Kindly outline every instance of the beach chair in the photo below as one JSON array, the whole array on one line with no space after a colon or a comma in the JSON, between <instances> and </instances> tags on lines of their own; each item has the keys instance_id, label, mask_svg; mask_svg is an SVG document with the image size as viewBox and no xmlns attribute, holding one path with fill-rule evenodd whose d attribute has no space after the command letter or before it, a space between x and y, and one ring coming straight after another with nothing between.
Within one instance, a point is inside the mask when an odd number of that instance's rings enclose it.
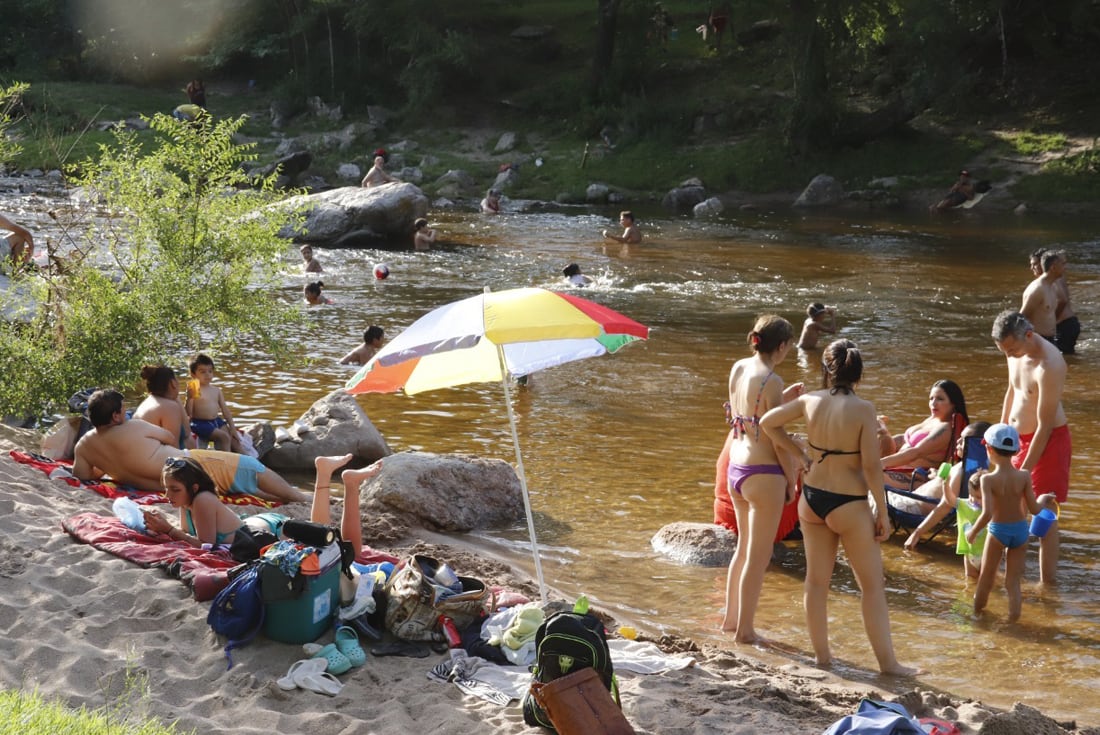
<instances>
[{"instance_id":1,"label":"beach chair","mask_svg":"<svg viewBox=\"0 0 1100 735\"><path fill-rule=\"evenodd\" d=\"M928 469L916 469L911 475L909 489L901 488L885 485L888 512L894 532L901 530L909 532L918 527L928 513L939 504L940 499L919 494L915 490L932 476ZM988 468L988 459L981 436L971 436L966 438L962 455L960 460L963 464L963 473L960 483L959 499L963 500L969 497L969 478L976 470ZM943 531L956 526L956 512L953 508L929 533L926 540L933 538ZM916 506L922 509L920 513L895 506L897 499L903 497L915 502ZM904 503L907 507L912 507L915 503Z\"/></svg>"}]
</instances>

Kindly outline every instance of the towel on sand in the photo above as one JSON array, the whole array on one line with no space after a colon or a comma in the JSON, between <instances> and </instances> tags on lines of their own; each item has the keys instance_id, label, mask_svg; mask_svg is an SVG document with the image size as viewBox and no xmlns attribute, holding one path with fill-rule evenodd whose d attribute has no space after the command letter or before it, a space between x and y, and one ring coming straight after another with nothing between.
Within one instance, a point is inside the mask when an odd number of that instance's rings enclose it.
<instances>
[{"instance_id":1,"label":"towel on sand","mask_svg":"<svg viewBox=\"0 0 1100 735\"><path fill-rule=\"evenodd\" d=\"M438 664L427 673L427 678L441 682L452 681L460 690L501 706L507 706L510 701L522 698L531 682L531 673L524 667L499 665L475 656L469 656L462 649L452 649L450 658ZM670 656L661 651L654 643L616 639L610 639L608 643L616 673L625 671L641 674L655 674L687 668L695 664L695 659L689 656Z\"/></svg>"}]
</instances>

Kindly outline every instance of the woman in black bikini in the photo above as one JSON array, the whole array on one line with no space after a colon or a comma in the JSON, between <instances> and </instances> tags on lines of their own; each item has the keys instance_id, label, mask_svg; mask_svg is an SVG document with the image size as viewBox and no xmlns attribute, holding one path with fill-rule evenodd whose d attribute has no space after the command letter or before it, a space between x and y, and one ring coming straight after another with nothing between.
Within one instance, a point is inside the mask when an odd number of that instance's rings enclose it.
<instances>
[{"instance_id":1,"label":"woman in black bikini","mask_svg":"<svg viewBox=\"0 0 1100 735\"><path fill-rule=\"evenodd\" d=\"M900 664L894 654L884 584L884 574L879 543L890 535L877 438L877 421L873 404L855 395L855 387L862 377L862 358L856 345L848 340L836 340L824 350L822 364L825 387L769 411L758 423L779 450L801 452L807 471L798 508L807 564L804 599L808 630L818 666L829 666L832 661L828 636L827 598L839 543L843 543L846 556L861 588L863 624L883 674L913 675L917 670ZM785 433L784 425L799 418L805 418L809 450L808 455ZM873 508L867 503L869 490L875 503Z\"/></svg>"},{"instance_id":2,"label":"woman in black bikini","mask_svg":"<svg viewBox=\"0 0 1100 735\"><path fill-rule=\"evenodd\" d=\"M731 426L727 489L733 504L739 535L736 552L730 563L726 588L726 608L721 630L732 632L737 642L756 641L753 620L766 569L771 558L773 542L785 504L794 498L797 475L797 453L785 458L788 472L784 471L772 442L760 432L759 419L767 410L801 394L803 384L797 383L784 390L782 380L774 371L791 348L794 332L791 323L777 316L767 315L758 318L748 337L754 356L737 361L732 367L729 380L728 422Z\"/></svg>"}]
</instances>

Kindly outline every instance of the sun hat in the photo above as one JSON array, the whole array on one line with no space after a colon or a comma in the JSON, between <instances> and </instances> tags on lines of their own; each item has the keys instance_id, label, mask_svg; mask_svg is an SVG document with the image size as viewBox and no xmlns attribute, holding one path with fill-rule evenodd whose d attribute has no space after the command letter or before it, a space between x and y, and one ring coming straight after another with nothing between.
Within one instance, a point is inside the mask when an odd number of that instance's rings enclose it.
<instances>
[{"instance_id":1,"label":"sun hat","mask_svg":"<svg viewBox=\"0 0 1100 735\"><path fill-rule=\"evenodd\" d=\"M1005 451L1018 452L1020 448L1020 442L1018 433L1015 428L1007 424L1002 423L998 423L991 426L985 433L983 438L988 446Z\"/></svg>"}]
</instances>

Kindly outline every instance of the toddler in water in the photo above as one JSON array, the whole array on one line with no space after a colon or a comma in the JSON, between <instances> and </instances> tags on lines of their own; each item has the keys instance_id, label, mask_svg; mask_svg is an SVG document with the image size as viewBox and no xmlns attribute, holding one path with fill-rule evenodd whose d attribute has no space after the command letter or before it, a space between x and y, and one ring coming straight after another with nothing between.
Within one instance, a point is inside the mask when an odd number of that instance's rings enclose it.
<instances>
[{"instance_id":1,"label":"toddler in water","mask_svg":"<svg viewBox=\"0 0 1100 735\"><path fill-rule=\"evenodd\" d=\"M798 344L798 348L808 350L817 348L818 342L823 334L833 334L837 333L836 318L836 306L827 306L821 303L813 303L807 307L806 313L808 318L805 320Z\"/></svg>"},{"instance_id":2,"label":"toddler in water","mask_svg":"<svg viewBox=\"0 0 1100 735\"><path fill-rule=\"evenodd\" d=\"M591 279L582 273L578 264L571 263L562 269L562 273L568 283L575 286L584 287L591 283Z\"/></svg>"},{"instance_id":3,"label":"toddler in water","mask_svg":"<svg viewBox=\"0 0 1100 735\"><path fill-rule=\"evenodd\" d=\"M1025 568L1029 527L1026 513L1039 514L1040 506L1034 494L1030 472L1013 468L1012 457L1020 451L1020 439L1016 429L1004 423L992 425L984 434L990 464L993 469L981 477L982 513L966 534L967 541L973 543L978 533L988 524L989 530L983 553L980 573L974 599L974 614L982 614L996 578L1001 556L1005 556L1005 588L1007 593L1009 610L1008 621L1019 620L1022 605L1021 582ZM1044 494L1043 501L1054 496Z\"/></svg>"},{"instance_id":4,"label":"toddler in water","mask_svg":"<svg viewBox=\"0 0 1100 735\"><path fill-rule=\"evenodd\" d=\"M968 484L969 499L960 498L961 484L965 464L961 461L953 465L946 480L937 476L915 489L914 493L926 497L939 497L940 501L924 518L904 542L904 549L915 552L924 533L934 529L953 507L958 510L958 524L961 529L968 511L975 515L969 520L974 521L980 511L981 496L978 481L985 470L979 469L970 476ZM966 576L977 578L979 573L980 559L985 534L979 534L974 543L964 545L970 547L970 553L959 552L963 557ZM982 435L991 426L988 422L976 421L964 427L956 443L956 456L963 457L968 438ZM911 512L921 513L927 505L911 501L921 506L916 509L903 508L900 500L911 500L903 497L893 498L887 497L892 505Z\"/></svg>"},{"instance_id":5,"label":"toddler in water","mask_svg":"<svg viewBox=\"0 0 1100 735\"><path fill-rule=\"evenodd\" d=\"M199 352L189 363L189 369L192 379L188 382L185 409L191 418L190 423L191 431L200 439L200 448L205 448L207 442L213 441L217 450L241 453L242 449L234 422L225 400L224 394L220 388L211 384L214 373L214 364L211 357Z\"/></svg>"}]
</instances>

